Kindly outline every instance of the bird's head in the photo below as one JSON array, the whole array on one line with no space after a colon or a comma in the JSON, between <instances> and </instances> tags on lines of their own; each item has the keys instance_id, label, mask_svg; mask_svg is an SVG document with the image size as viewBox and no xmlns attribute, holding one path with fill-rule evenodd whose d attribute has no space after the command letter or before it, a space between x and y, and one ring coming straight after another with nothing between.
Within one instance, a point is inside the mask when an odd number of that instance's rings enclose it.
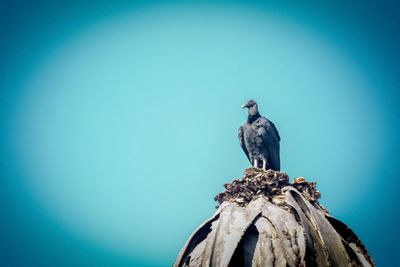
<instances>
[{"instance_id":1,"label":"bird's head","mask_svg":"<svg viewBox=\"0 0 400 267\"><path fill-rule=\"evenodd\" d=\"M252 100L248 100L243 106L242 104L242 108L249 108L249 109L253 107L253 106L257 106L257 104L255 100L251 99Z\"/></svg>"},{"instance_id":2,"label":"bird's head","mask_svg":"<svg viewBox=\"0 0 400 267\"><path fill-rule=\"evenodd\" d=\"M259 114L258 110L258 106L255 100L251 99L252 100L248 100L242 107L243 108L248 108L248 115L251 116L257 116Z\"/></svg>"}]
</instances>

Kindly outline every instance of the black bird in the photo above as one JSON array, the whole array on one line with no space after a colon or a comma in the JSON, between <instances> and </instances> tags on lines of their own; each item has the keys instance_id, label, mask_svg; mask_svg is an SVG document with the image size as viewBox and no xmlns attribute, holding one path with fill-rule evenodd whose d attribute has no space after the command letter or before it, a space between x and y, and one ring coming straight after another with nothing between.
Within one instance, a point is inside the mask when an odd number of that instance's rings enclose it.
<instances>
[{"instance_id":1,"label":"black bird","mask_svg":"<svg viewBox=\"0 0 400 267\"><path fill-rule=\"evenodd\" d=\"M271 169L278 171L280 170L280 136L274 124L269 120L259 114L257 103L253 100L248 100L241 108L248 108L248 118L246 123L240 127L238 135L240 144L248 158L250 162L254 167L261 168L261 167L265 170Z\"/></svg>"}]
</instances>

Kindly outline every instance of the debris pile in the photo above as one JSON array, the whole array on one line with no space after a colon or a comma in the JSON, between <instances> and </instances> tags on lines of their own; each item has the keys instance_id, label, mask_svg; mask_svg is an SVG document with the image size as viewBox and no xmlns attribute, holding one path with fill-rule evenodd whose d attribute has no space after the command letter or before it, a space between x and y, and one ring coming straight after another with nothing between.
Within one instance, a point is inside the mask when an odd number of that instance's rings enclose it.
<instances>
[{"instance_id":1,"label":"debris pile","mask_svg":"<svg viewBox=\"0 0 400 267\"><path fill-rule=\"evenodd\" d=\"M320 197L319 191L315 189L316 183L307 181L302 177L295 179L292 185L289 181L289 177L286 173L272 170L265 170L253 167L245 170L245 176L241 179L236 179L230 183L223 185L227 189L223 192L221 192L213 199L221 204L225 201L234 202L241 206L245 206L253 200L262 195L272 201L274 197L280 196L283 194L282 189L287 186L291 186L295 188L300 192L301 192L306 199L311 202L317 202Z\"/></svg>"},{"instance_id":2,"label":"debris pile","mask_svg":"<svg viewBox=\"0 0 400 267\"><path fill-rule=\"evenodd\" d=\"M295 178L293 184L290 185L294 187L301 192L306 199L312 203L318 202L318 200L321 196L320 192L316 189L316 182L310 182L306 181L306 179L302 177L300 177L296 179Z\"/></svg>"}]
</instances>

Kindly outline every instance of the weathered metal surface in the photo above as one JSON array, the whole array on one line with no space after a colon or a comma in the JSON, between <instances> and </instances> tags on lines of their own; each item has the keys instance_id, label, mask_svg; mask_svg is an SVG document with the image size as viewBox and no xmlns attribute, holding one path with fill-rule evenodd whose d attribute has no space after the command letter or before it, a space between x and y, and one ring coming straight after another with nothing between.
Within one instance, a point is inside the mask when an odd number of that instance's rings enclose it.
<instances>
[{"instance_id":1,"label":"weathered metal surface","mask_svg":"<svg viewBox=\"0 0 400 267\"><path fill-rule=\"evenodd\" d=\"M259 194L255 191L253 196L244 203L241 199L238 203L233 197L223 202L213 217L203 223L191 236L179 254L174 266L216 266L220 267L235 266L375 266L368 252L362 243L350 228L330 215L316 200L316 194L320 193L314 189L316 184L307 187L305 180L297 180L306 190L300 191L292 185L282 185L277 196Z\"/></svg>"}]
</instances>

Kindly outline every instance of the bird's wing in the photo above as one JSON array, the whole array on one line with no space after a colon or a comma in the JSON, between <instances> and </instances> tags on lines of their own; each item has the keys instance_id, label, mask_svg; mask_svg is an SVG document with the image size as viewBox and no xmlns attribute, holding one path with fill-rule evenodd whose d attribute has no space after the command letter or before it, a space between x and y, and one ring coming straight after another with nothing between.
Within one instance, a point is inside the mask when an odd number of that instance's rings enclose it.
<instances>
[{"instance_id":1,"label":"bird's wing","mask_svg":"<svg viewBox=\"0 0 400 267\"><path fill-rule=\"evenodd\" d=\"M280 138L279 134L274 124L270 121L264 117L260 117L260 118L256 120L253 124L256 130L258 136L262 138L264 145L272 145L279 144Z\"/></svg>"},{"instance_id":2,"label":"bird's wing","mask_svg":"<svg viewBox=\"0 0 400 267\"><path fill-rule=\"evenodd\" d=\"M280 156L279 158L280 144L279 146L280 137L278 132L274 124L270 121L264 117L261 117L253 124L256 129L257 133L262 139L263 143L262 145L266 147L266 155L263 156L268 157L269 154L272 166L274 166L275 170L280 170Z\"/></svg>"},{"instance_id":3,"label":"bird's wing","mask_svg":"<svg viewBox=\"0 0 400 267\"><path fill-rule=\"evenodd\" d=\"M269 122L271 125L274 132L278 139L278 141L281 141L281 139L278 131L273 122L269 121Z\"/></svg>"},{"instance_id":4,"label":"bird's wing","mask_svg":"<svg viewBox=\"0 0 400 267\"><path fill-rule=\"evenodd\" d=\"M240 145L248 158L250 160L249 154L244 141L244 132L243 127L242 125L239 129L238 133L238 137L239 139Z\"/></svg>"}]
</instances>

